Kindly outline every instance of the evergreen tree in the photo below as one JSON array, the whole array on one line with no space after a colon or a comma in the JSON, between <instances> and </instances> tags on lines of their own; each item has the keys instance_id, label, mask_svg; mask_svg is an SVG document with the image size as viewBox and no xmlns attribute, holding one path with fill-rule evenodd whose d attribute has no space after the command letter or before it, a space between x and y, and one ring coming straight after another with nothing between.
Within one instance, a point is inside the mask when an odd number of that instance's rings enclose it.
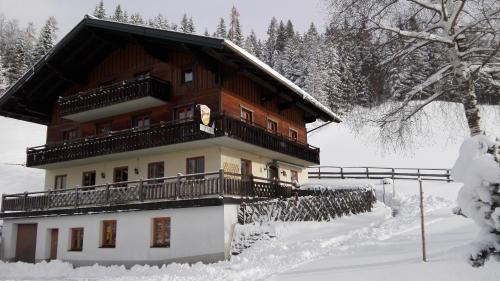
<instances>
[{"instance_id":1,"label":"evergreen tree","mask_svg":"<svg viewBox=\"0 0 500 281\"><path fill-rule=\"evenodd\" d=\"M254 31L252 29L250 33L250 34L246 39L244 45L244 49L255 56L260 59L262 59L262 45L260 41L261 40L258 40L256 35Z\"/></svg>"},{"instance_id":2,"label":"evergreen tree","mask_svg":"<svg viewBox=\"0 0 500 281\"><path fill-rule=\"evenodd\" d=\"M228 39L232 41L236 44L240 46L242 46L243 42L243 37L239 20L240 15L235 6L233 6L231 10L230 19L230 21L228 33Z\"/></svg>"},{"instance_id":3,"label":"evergreen tree","mask_svg":"<svg viewBox=\"0 0 500 281\"><path fill-rule=\"evenodd\" d=\"M54 17L49 17L40 31L35 47L34 54L34 60L37 61L47 53L55 44L56 39L57 23Z\"/></svg>"},{"instance_id":4,"label":"evergreen tree","mask_svg":"<svg viewBox=\"0 0 500 281\"><path fill-rule=\"evenodd\" d=\"M194 22L192 17L190 17L188 24L188 33L195 33L196 31Z\"/></svg>"},{"instance_id":5,"label":"evergreen tree","mask_svg":"<svg viewBox=\"0 0 500 281\"><path fill-rule=\"evenodd\" d=\"M207 28L205 28L204 35L204 36L208 36L206 37L210 36L210 35Z\"/></svg>"},{"instance_id":6,"label":"evergreen tree","mask_svg":"<svg viewBox=\"0 0 500 281\"><path fill-rule=\"evenodd\" d=\"M284 49L288 39L287 36L287 32L284 24L281 20L277 29L276 42L276 50L279 52L283 52Z\"/></svg>"},{"instance_id":7,"label":"evergreen tree","mask_svg":"<svg viewBox=\"0 0 500 281\"><path fill-rule=\"evenodd\" d=\"M144 20L140 14L138 13L132 13L130 17L130 23L138 25L142 25L144 24Z\"/></svg>"},{"instance_id":8,"label":"evergreen tree","mask_svg":"<svg viewBox=\"0 0 500 281\"><path fill-rule=\"evenodd\" d=\"M215 34L214 32L214 37L225 38L227 38L227 33L226 26L224 18L221 17L218 25L217 26Z\"/></svg>"},{"instance_id":9,"label":"evergreen tree","mask_svg":"<svg viewBox=\"0 0 500 281\"><path fill-rule=\"evenodd\" d=\"M275 69L285 76L288 79L300 87L303 87L305 83L304 78L306 77L305 58L303 54L302 44L300 40L300 35L297 34L288 40L287 43L275 64Z\"/></svg>"},{"instance_id":10,"label":"evergreen tree","mask_svg":"<svg viewBox=\"0 0 500 281\"><path fill-rule=\"evenodd\" d=\"M285 27L286 33L286 38L290 38L294 36L295 34L294 26L293 25L291 21L289 20L288 20Z\"/></svg>"},{"instance_id":11,"label":"evergreen tree","mask_svg":"<svg viewBox=\"0 0 500 281\"><path fill-rule=\"evenodd\" d=\"M106 18L106 14L103 2L102 0L99 2L100 3L96 5L93 15L94 16L97 18L103 19Z\"/></svg>"},{"instance_id":12,"label":"evergreen tree","mask_svg":"<svg viewBox=\"0 0 500 281\"><path fill-rule=\"evenodd\" d=\"M193 33L195 32L195 28L194 23L192 19L192 17L188 19L187 14L184 14L180 24L180 31L186 33Z\"/></svg>"},{"instance_id":13,"label":"evergreen tree","mask_svg":"<svg viewBox=\"0 0 500 281\"><path fill-rule=\"evenodd\" d=\"M273 67L275 63L276 58L277 60L278 52L276 47L277 31L278 25L277 21L275 17L273 17L269 25L267 32L268 37L264 45L263 56L264 62L268 64L269 66Z\"/></svg>"},{"instance_id":14,"label":"evergreen tree","mask_svg":"<svg viewBox=\"0 0 500 281\"><path fill-rule=\"evenodd\" d=\"M6 68L5 68L3 63L4 61L2 56L0 54L0 98L8 87L5 75L6 73Z\"/></svg>"},{"instance_id":15,"label":"evergreen tree","mask_svg":"<svg viewBox=\"0 0 500 281\"><path fill-rule=\"evenodd\" d=\"M126 22L125 19L125 14L121 8L121 5L118 4L115 9L114 13L111 19L118 22Z\"/></svg>"},{"instance_id":16,"label":"evergreen tree","mask_svg":"<svg viewBox=\"0 0 500 281\"><path fill-rule=\"evenodd\" d=\"M169 30L172 27L170 27L167 19L160 13L158 15L148 21L148 25L154 28Z\"/></svg>"}]
</instances>

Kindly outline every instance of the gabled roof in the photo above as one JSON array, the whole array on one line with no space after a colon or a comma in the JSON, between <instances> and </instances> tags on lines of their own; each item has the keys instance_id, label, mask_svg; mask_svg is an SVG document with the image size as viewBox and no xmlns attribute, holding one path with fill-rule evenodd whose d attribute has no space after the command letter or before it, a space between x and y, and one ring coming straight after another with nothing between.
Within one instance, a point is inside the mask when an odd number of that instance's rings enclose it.
<instances>
[{"instance_id":1,"label":"gabled roof","mask_svg":"<svg viewBox=\"0 0 500 281\"><path fill-rule=\"evenodd\" d=\"M341 118L310 95L267 65L229 40L165 30L99 19L90 16L86 16L40 60L32 67L13 85L6 92L0 99L0 115L42 124L48 124L53 101L75 84L86 84L86 74L107 56L117 49L122 48L131 41L143 45L147 52L160 59L166 54L166 50L178 49L192 52L200 57L209 57L224 64L258 82L289 103L295 104L306 112L306 121L311 122L318 118L327 121L342 122Z\"/></svg>"}]
</instances>

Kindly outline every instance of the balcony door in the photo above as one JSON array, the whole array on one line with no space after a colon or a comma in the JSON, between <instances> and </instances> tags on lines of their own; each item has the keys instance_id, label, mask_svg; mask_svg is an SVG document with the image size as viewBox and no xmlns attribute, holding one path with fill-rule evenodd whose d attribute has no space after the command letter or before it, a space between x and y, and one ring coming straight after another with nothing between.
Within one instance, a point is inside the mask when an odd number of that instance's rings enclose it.
<instances>
[{"instance_id":1,"label":"balcony door","mask_svg":"<svg viewBox=\"0 0 500 281\"><path fill-rule=\"evenodd\" d=\"M201 157L197 157L189 158L186 161L186 174L190 175L191 174L195 174L204 173L205 171L205 159L202 155ZM198 176L192 177L193 178L203 178L203 174Z\"/></svg>"},{"instance_id":2,"label":"balcony door","mask_svg":"<svg viewBox=\"0 0 500 281\"><path fill-rule=\"evenodd\" d=\"M124 182L128 181L128 167L118 167L114 169L114 182Z\"/></svg>"},{"instance_id":3,"label":"balcony door","mask_svg":"<svg viewBox=\"0 0 500 281\"><path fill-rule=\"evenodd\" d=\"M133 118L133 122L132 125L134 128L141 129L146 129L150 127L150 123L151 123L149 115L140 115L142 116L137 116Z\"/></svg>"},{"instance_id":4,"label":"balcony door","mask_svg":"<svg viewBox=\"0 0 500 281\"><path fill-rule=\"evenodd\" d=\"M184 106L176 108L174 112L174 119L180 122L184 122L192 120L193 118L194 113L193 106L189 105L190 106Z\"/></svg>"}]
</instances>

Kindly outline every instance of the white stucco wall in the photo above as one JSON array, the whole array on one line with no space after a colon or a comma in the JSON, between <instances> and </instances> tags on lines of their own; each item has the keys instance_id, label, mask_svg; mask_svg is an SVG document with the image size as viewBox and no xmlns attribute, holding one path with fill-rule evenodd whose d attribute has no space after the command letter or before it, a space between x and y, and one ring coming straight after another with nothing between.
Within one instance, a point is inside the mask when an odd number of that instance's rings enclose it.
<instances>
[{"instance_id":1,"label":"white stucco wall","mask_svg":"<svg viewBox=\"0 0 500 281\"><path fill-rule=\"evenodd\" d=\"M55 228L59 230L57 257L62 260L69 261L76 265L88 265L98 262L104 264L123 264L128 265L145 263L160 264L175 261L191 262L202 261L207 262L224 259L228 241L224 232L228 228L224 226L225 221L232 223L235 218L229 218L235 213L226 211L224 206L214 206L210 207L200 207L144 211L124 212L82 215L4 220L4 259L11 261L15 256L17 224L28 223L37 223L37 234L36 257L37 261L48 259L50 254L50 230ZM152 220L156 217L171 217L171 233L170 248L151 248L152 230ZM101 230L101 220L117 220L116 248L100 248ZM70 230L74 227L84 227L83 251L79 252L69 251L70 242Z\"/></svg>"}]
</instances>

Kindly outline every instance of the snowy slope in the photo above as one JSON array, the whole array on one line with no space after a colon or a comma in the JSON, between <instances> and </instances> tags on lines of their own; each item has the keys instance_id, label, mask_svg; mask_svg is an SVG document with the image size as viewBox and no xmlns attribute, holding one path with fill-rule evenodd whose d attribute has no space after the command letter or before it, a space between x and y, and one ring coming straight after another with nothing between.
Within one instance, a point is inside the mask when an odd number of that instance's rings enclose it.
<instances>
[{"instance_id":1,"label":"snowy slope","mask_svg":"<svg viewBox=\"0 0 500 281\"><path fill-rule=\"evenodd\" d=\"M436 102L427 106L424 110L423 122L412 127L414 131L411 144L403 150L395 151L390 148L382 148L377 129L361 119L367 115L377 115L378 108L357 112L355 117L345 116L346 123L331 124L312 132L309 136L309 143L321 148L321 165L354 166L377 166L443 168L451 168L458 155L459 146L468 135L468 129L464 127L466 123L464 117L462 105L444 102ZM481 122L489 134L500 136L500 106L482 106L481 111L482 117ZM353 132L352 127L357 128L360 132Z\"/></svg>"}]
</instances>

